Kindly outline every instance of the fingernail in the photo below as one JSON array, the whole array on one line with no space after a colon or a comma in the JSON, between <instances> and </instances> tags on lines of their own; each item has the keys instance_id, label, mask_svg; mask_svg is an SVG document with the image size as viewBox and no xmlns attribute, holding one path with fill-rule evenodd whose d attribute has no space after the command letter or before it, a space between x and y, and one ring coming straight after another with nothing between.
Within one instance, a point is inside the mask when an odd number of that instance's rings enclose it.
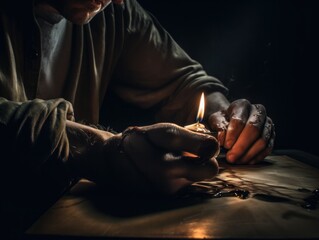
<instances>
[{"instance_id":1,"label":"fingernail","mask_svg":"<svg viewBox=\"0 0 319 240\"><path fill-rule=\"evenodd\" d=\"M233 163L235 163L236 159L236 158L235 154L234 154L230 153L232 154L228 154L227 153L226 158L228 161L228 162Z\"/></svg>"},{"instance_id":2,"label":"fingernail","mask_svg":"<svg viewBox=\"0 0 319 240\"><path fill-rule=\"evenodd\" d=\"M225 144L224 145L226 149L230 149L231 148L233 144L233 140L229 140L225 141Z\"/></svg>"}]
</instances>

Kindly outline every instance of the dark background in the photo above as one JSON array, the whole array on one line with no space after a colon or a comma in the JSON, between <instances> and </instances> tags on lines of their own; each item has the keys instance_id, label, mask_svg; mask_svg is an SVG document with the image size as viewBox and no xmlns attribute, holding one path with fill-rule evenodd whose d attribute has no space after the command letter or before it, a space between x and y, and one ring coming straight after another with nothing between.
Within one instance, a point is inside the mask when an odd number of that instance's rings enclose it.
<instances>
[{"instance_id":1,"label":"dark background","mask_svg":"<svg viewBox=\"0 0 319 240\"><path fill-rule=\"evenodd\" d=\"M220 79L230 90L230 99L247 98L252 102L264 104L267 108L268 115L273 119L276 127L276 149L299 149L319 156L318 126L319 122L317 100L319 94L317 87L319 66L318 61L318 5L316 1L270 0L197 0L193 1L177 0L138 0L143 7L151 12L191 57L199 61L208 73Z\"/></svg>"}]
</instances>

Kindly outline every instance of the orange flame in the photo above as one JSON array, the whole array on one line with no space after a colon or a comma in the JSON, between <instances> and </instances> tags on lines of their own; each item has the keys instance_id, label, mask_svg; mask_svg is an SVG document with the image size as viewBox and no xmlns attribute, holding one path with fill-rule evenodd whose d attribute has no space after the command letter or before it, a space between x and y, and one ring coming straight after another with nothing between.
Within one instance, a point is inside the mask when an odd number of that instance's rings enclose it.
<instances>
[{"instance_id":1,"label":"orange flame","mask_svg":"<svg viewBox=\"0 0 319 240\"><path fill-rule=\"evenodd\" d=\"M205 111L205 96L203 92L201 95L199 107L196 119L197 122L201 122L203 120Z\"/></svg>"}]
</instances>

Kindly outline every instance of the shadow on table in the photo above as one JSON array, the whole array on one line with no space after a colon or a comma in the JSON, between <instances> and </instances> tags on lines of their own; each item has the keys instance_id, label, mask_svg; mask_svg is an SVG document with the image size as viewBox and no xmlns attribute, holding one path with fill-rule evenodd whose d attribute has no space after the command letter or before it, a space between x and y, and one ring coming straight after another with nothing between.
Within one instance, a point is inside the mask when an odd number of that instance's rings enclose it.
<instances>
[{"instance_id":1,"label":"shadow on table","mask_svg":"<svg viewBox=\"0 0 319 240\"><path fill-rule=\"evenodd\" d=\"M101 189L94 184L90 182L82 182L81 184L76 186L72 190L70 194L70 198L78 197L86 200L84 201L89 201L92 206L99 212L107 215L111 215L115 217L131 217L143 215L158 212L166 211L174 209L181 208L192 205L202 203L208 199L198 197L186 196L182 192L174 196L170 196L146 195L132 195L128 193L126 194L119 194L109 193L104 190L106 189Z\"/></svg>"},{"instance_id":2,"label":"shadow on table","mask_svg":"<svg viewBox=\"0 0 319 240\"><path fill-rule=\"evenodd\" d=\"M182 208L193 205L203 203L212 198L212 194L207 194L200 191L194 191L194 187L186 188L172 196L163 196L147 194L143 195L134 195L130 193L114 194L113 191L106 191L100 188L91 182L84 181L77 185L70 191L70 198L81 198L86 200L84 201L89 201L92 206L99 212L116 217L132 217L159 212L168 211L174 209ZM267 160L257 164L248 166L251 170L265 168L272 166L272 162ZM222 156L219 160L220 166L220 174L235 166L234 165L228 164ZM236 168L247 168L247 165L236 165ZM208 180L211 182L222 180L217 177L212 180ZM234 197L235 195L228 194L226 197Z\"/></svg>"}]
</instances>

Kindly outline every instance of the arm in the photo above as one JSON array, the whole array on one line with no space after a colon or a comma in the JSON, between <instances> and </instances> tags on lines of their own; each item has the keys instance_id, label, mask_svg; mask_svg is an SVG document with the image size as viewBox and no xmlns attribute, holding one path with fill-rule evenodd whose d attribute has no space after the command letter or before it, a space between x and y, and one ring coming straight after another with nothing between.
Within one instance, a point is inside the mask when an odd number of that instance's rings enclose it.
<instances>
[{"instance_id":1,"label":"arm","mask_svg":"<svg viewBox=\"0 0 319 240\"><path fill-rule=\"evenodd\" d=\"M104 131L85 125L75 122L67 120L66 123L66 130L69 141L70 156L67 165L71 175L78 178L94 179L94 172L99 168L99 164L95 165L94 160L101 158L107 158L107 156L104 156L101 149L102 149L104 143L109 139L115 135L111 133ZM108 174L105 171L104 174Z\"/></svg>"},{"instance_id":2,"label":"arm","mask_svg":"<svg viewBox=\"0 0 319 240\"><path fill-rule=\"evenodd\" d=\"M124 47L113 77L112 84L112 90L124 101L144 109L156 107L156 121L167 121L184 125L193 121L196 115L197 108L194 98L198 96L203 89L206 93L217 92L227 93L225 86L217 79L211 76L208 76L199 63L189 57L183 50L162 27L153 16L146 12L135 0L131 1L126 1L124 13L125 36Z\"/></svg>"},{"instance_id":3,"label":"arm","mask_svg":"<svg viewBox=\"0 0 319 240\"><path fill-rule=\"evenodd\" d=\"M194 122L198 106L197 98L203 91L207 96L207 109L205 122L213 129L219 130L219 139L221 146L228 150L226 159L232 163L255 163L260 161L272 151L275 135L272 120L267 116L265 107L259 104L252 104L243 98L230 104L226 97L227 90L219 80L206 74L201 65L189 57L160 25L153 16L146 12L134 1L127 1L127 9L126 44L115 75L117 79L113 89L121 98L142 108L149 108L157 105L156 121L164 121L173 122L183 125Z\"/></svg>"},{"instance_id":4,"label":"arm","mask_svg":"<svg viewBox=\"0 0 319 240\"><path fill-rule=\"evenodd\" d=\"M163 123L141 127L131 127L120 134L113 135L93 128L70 122L67 122L67 131L69 136L70 142L76 143L76 148L70 147L72 156L69 160L68 165L74 175L78 177L84 177L97 183L100 187L105 188L110 192L124 194L172 194L196 181L213 178L218 173L218 165L214 156L218 150L219 146L216 139L210 136L194 133L176 125L168 123ZM183 155L185 151L193 154L190 156Z\"/></svg>"},{"instance_id":5,"label":"arm","mask_svg":"<svg viewBox=\"0 0 319 240\"><path fill-rule=\"evenodd\" d=\"M219 147L215 138L199 134L195 134L176 125L170 124L162 124L131 128L121 134L114 135L110 133L67 120L72 117L72 106L66 101L62 99L45 101L37 99L23 103L11 102L1 98L0 102L1 138L1 153L8 158L2 159L3 179L9 178L16 180L8 184L16 191L23 191L20 186L29 187L26 191L32 191L33 185L27 183L41 184L46 179L58 185L67 184L70 179L86 178L115 191L124 188L124 192L141 193L148 193L153 192L171 194L195 181L214 177L218 170L216 161L213 157ZM183 150L197 155L190 157L182 156ZM202 164L204 158L207 164Z\"/></svg>"},{"instance_id":6,"label":"arm","mask_svg":"<svg viewBox=\"0 0 319 240\"><path fill-rule=\"evenodd\" d=\"M65 165L68 153L68 142L65 131L65 119L72 116L72 109L71 104L61 99L46 101L36 99L32 101L20 102L8 101L0 96L0 158L1 166L0 171L1 189L2 193L0 202L2 206L0 212L2 219L5 220L1 228L2 232L18 234L22 231L51 205L70 185L71 177Z\"/></svg>"},{"instance_id":7,"label":"arm","mask_svg":"<svg viewBox=\"0 0 319 240\"><path fill-rule=\"evenodd\" d=\"M2 168L6 171L1 175L5 179L14 179L17 184L25 179L32 178L36 181L36 179L45 176L63 187L63 185L68 184L70 180L64 164L68 157L69 153L67 136L65 130L65 121L67 118L71 119L73 115L72 107L70 103L62 99L58 99L46 101L37 99L25 102L15 102L0 98L0 144Z\"/></svg>"},{"instance_id":8,"label":"arm","mask_svg":"<svg viewBox=\"0 0 319 240\"><path fill-rule=\"evenodd\" d=\"M96 146L110 138L113 134L71 121L73 118L73 112L72 105L68 102L62 99L46 100L48 101L37 99L25 102L15 102L0 98L0 149L3 168L8 175L2 173L2 177L13 178L18 182L23 180L26 174L37 178L41 182L40 176L45 176L53 182L68 184L70 180L87 176L87 165L83 165L83 159L93 158ZM77 161L76 168L70 168L72 159Z\"/></svg>"}]
</instances>

